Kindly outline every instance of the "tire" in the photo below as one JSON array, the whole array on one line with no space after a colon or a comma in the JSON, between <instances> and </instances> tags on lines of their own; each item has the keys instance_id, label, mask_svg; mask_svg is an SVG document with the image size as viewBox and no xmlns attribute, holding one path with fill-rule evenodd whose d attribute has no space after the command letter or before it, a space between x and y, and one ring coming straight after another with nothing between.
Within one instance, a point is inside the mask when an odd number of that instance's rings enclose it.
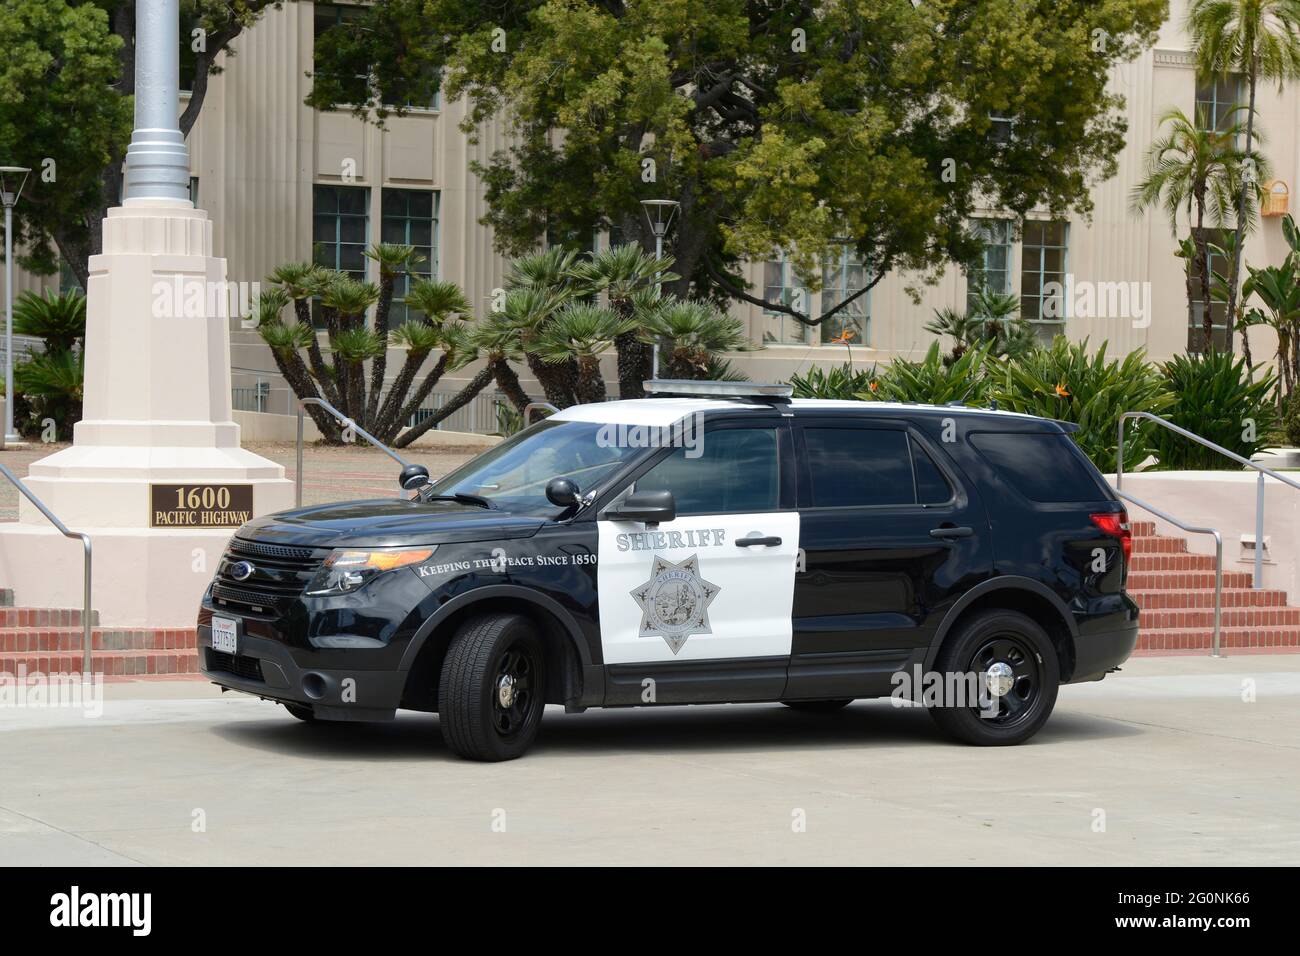
<instances>
[{"instance_id":1,"label":"tire","mask_svg":"<svg viewBox=\"0 0 1300 956\"><path fill-rule=\"evenodd\" d=\"M512 760L524 754L536 737L545 704L545 658L542 644L530 620L518 614L494 614L468 620L453 637L442 667L439 686L439 710L441 731L448 747L461 757L482 761ZM505 676L511 679L506 690L501 682Z\"/></svg>"},{"instance_id":2,"label":"tire","mask_svg":"<svg viewBox=\"0 0 1300 956\"><path fill-rule=\"evenodd\" d=\"M297 719L306 723L313 723L317 721L313 710L310 706L286 703L282 705L288 713Z\"/></svg>"},{"instance_id":3,"label":"tire","mask_svg":"<svg viewBox=\"0 0 1300 956\"><path fill-rule=\"evenodd\" d=\"M1059 686L1059 664L1056 650L1044 629L1025 614L1006 610L989 610L978 613L962 623L947 637L936 660L935 670L944 676L945 697L959 682L948 679L947 675L979 674L973 683L979 688L981 701L943 699L942 704L930 708L930 713L941 729L953 738L972 745L998 746L1019 744L1036 734L1053 711ZM990 684L989 670L999 664L1007 665L997 673L1006 692L997 697L989 694L998 687Z\"/></svg>"},{"instance_id":4,"label":"tire","mask_svg":"<svg viewBox=\"0 0 1300 956\"><path fill-rule=\"evenodd\" d=\"M819 714L828 714L838 712L853 702L852 699L831 699L825 700L781 701L786 706L797 711Z\"/></svg>"}]
</instances>

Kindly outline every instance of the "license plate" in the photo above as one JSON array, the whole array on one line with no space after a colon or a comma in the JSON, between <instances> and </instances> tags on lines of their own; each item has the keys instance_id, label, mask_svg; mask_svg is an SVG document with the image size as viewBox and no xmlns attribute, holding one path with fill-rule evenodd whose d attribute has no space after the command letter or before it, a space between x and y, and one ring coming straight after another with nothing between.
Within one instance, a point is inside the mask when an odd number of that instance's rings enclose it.
<instances>
[{"instance_id":1,"label":"license plate","mask_svg":"<svg viewBox=\"0 0 1300 956\"><path fill-rule=\"evenodd\" d=\"M213 617L211 625L212 647L214 651L222 652L234 655L237 651L237 620L219 617Z\"/></svg>"}]
</instances>

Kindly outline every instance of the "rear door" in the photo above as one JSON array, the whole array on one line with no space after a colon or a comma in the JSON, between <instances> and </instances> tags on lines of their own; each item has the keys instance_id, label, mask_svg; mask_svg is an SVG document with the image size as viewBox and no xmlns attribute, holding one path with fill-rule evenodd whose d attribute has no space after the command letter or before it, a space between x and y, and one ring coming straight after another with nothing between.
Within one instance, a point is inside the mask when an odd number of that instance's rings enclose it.
<instances>
[{"instance_id":1,"label":"rear door","mask_svg":"<svg viewBox=\"0 0 1300 956\"><path fill-rule=\"evenodd\" d=\"M663 703L776 699L782 695L791 648L794 572L800 541L800 519L793 506L792 449L788 424L777 416L706 425L699 450L679 448L661 454L612 500L628 492L666 489L674 493L677 519L655 525L599 518L598 576L601 641L607 672L607 704Z\"/></svg>"},{"instance_id":2,"label":"rear door","mask_svg":"<svg viewBox=\"0 0 1300 956\"><path fill-rule=\"evenodd\" d=\"M980 499L942 450L905 421L799 417L796 431L803 562L796 576L791 669L787 699L888 694L891 674L927 645L947 609L971 586L991 573L993 558L987 519Z\"/></svg>"}]
</instances>

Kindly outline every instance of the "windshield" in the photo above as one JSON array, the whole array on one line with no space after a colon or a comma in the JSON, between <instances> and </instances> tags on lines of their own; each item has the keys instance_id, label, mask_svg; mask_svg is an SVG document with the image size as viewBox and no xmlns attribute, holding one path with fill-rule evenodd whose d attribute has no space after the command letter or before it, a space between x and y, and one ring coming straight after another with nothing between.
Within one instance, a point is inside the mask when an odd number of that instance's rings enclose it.
<instances>
[{"instance_id":1,"label":"windshield","mask_svg":"<svg viewBox=\"0 0 1300 956\"><path fill-rule=\"evenodd\" d=\"M640 449L598 439L598 433L605 427L602 423L546 420L513 436L435 482L428 492L435 495L471 494L485 497L504 509L522 511L553 511L556 507L546 499L545 486L554 477L566 477L575 482L583 493L596 488L636 454Z\"/></svg>"}]
</instances>

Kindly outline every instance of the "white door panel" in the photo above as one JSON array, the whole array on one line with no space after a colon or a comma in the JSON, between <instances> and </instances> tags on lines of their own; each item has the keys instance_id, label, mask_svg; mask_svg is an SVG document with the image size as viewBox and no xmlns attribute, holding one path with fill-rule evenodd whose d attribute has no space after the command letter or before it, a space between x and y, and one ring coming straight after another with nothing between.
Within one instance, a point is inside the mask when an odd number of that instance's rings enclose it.
<instances>
[{"instance_id":1,"label":"white door panel","mask_svg":"<svg viewBox=\"0 0 1300 956\"><path fill-rule=\"evenodd\" d=\"M598 520L599 538L598 580L600 625L605 664L781 656L791 653L794 574L799 545L799 514L793 512L680 517L651 529L636 521ZM781 538L780 545L740 547L735 540L752 536Z\"/></svg>"}]
</instances>

